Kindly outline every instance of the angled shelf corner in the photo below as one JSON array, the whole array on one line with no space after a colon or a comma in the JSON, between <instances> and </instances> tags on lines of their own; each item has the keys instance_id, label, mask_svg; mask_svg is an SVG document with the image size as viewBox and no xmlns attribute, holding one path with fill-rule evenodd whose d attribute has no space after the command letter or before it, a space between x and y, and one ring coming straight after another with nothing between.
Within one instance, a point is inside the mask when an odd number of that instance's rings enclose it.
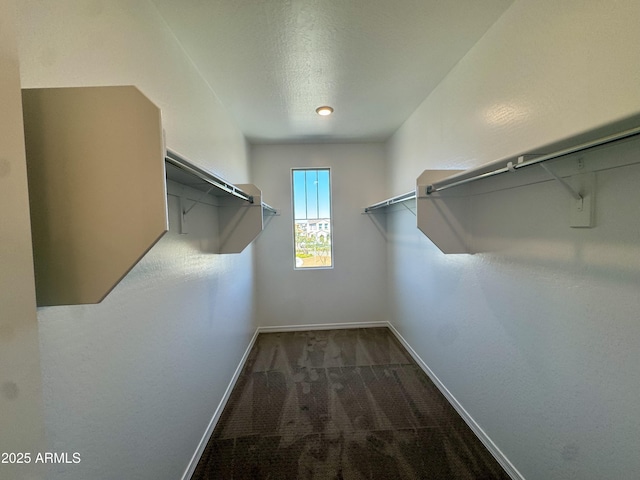
<instances>
[{"instance_id":1,"label":"angled shelf corner","mask_svg":"<svg viewBox=\"0 0 640 480\"><path fill-rule=\"evenodd\" d=\"M200 192L202 196L210 195L216 197L215 205L218 209L218 229L219 235L217 253L240 253L257 237L264 227L264 219L267 214L276 215L277 211L262 201L262 192L253 184L241 184L235 185L225 180L219 176L195 165L177 153L167 149L166 155L167 173L167 179ZM188 233L188 214L198 200L189 202L181 196L180 209L180 233Z\"/></svg>"},{"instance_id":2,"label":"angled shelf corner","mask_svg":"<svg viewBox=\"0 0 640 480\"><path fill-rule=\"evenodd\" d=\"M168 229L163 139L160 110L133 86L89 87L23 89L22 93L37 302L38 306L66 305L99 303L163 235Z\"/></svg>"},{"instance_id":3,"label":"angled shelf corner","mask_svg":"<svg viewBox=\"0 0 640 480\"><path fill-rule=\"evenodd\" d=\"M262 231L265 215L278 213L261 200L261 191L252 185L233 185L170 152L165 152L160 110L134 86L23 89L22 93L37 306L92 304L101 302L168 230L167 177L197 190L206 189L218 197L219 253L239 253Z\"/></svg>"},{"instance_id":4,"label":"angled shelf corner","mask_svg":"<svg viewBox=\"0 0 640 480\"><path fill-rule=\"evenodd\" d=\"M595 129L546 147L551 153L527 153L498 160L467 170L426 170L417 178L417 216L418 228L444 253L473 253L474 233L470 216L472 196L499 191L515 191L515 187L520 187L553 181L565 192L569 207L568 222L571 228L590 228L595 226L594 211L596 192L595 174L599 171L640 163L636 156L612 156L607 159L591 157L586 152L618 142L640 138L640 127L629 128L631 122L637 122L638 118L630 118ZM526 168L535 166L541 168Z\"/></svg>"},{"instance_id":5,"label":"angled shelf corner","mask_svg":"<svg viewBox=\"0 0 640 480\"><path fill-rule=\"evenodd\" d=\"M427 186L452 175L460 174L461 170L426 170L417 178L417 206L417 227L444 253L470 253L468 233L466 230L468 210L468 198L451 196L446 194L435 196L427 195Z\"/></svg>"}]
</instances>

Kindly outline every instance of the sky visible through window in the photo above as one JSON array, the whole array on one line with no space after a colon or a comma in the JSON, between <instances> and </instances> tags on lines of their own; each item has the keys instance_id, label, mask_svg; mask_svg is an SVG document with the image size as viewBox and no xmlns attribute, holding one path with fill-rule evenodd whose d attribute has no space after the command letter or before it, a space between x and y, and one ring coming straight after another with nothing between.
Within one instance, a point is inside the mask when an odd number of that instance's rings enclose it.
<instances>
[{"instance_id":1,"label":"sky visible through window","mask_svg":"<svg viewBox=\"0 0 640 480\"><path fill-rule=\"evenodd\" d=\"M294 169L292 174L295 244L295 268L326 268L332 266L331 217L331 205L330 174L329 169Z\"/></svg>"}]
</instances>

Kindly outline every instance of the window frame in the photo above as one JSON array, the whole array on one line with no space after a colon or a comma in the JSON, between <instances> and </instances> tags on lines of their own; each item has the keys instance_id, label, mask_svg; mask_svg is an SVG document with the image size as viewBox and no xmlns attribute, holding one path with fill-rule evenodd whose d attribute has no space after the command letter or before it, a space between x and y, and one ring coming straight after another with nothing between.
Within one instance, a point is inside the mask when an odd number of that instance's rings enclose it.
<instances>
[{"instance_id":1,"label":"window frame","mask_svg":"<svg viewBox=\"0 0 640 480\"><path fill-rule=\"evenodd\" d=\"M292 222L292 234L293 246L292 250L293 256L293 267L294 271L306 271L329 270L334 269L335 263L334 249L333 208L333 187L332 168L328 167L292 167L290 171L291 208L292 210L291 218ZM296 262L296 219L294 189L294 171L327 171L329 176L329 208L328 229L330 240L330 252L331 266L317 266L297 267Z\"/></svg>"}]
</instances>

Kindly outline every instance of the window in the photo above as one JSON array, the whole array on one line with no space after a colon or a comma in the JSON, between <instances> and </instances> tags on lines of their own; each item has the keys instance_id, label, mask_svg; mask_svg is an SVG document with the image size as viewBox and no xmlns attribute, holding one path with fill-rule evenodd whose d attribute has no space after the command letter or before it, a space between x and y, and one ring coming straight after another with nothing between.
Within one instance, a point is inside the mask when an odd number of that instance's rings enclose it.
<instances>
[{"instance_id":1,"label":"window","mask_svg":"<svg viewBox=\"0 0 640 480\"><path fill-rule=\"evenodd\" d=\"M331 221L331 202L330 171L327 167L323 169L292 169L292 191L294 219L294 264L296 269L323 268L329 268L333 266L332 260Z\"/></svg>"}]
</instances>

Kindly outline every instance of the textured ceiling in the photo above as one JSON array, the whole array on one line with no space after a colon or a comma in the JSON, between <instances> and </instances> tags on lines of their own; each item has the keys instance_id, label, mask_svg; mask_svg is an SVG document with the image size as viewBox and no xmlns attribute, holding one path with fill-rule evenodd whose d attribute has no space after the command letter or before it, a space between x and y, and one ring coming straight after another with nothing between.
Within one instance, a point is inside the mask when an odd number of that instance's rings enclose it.
<instances>
[{"instance_id":1,"label":"textured ceiling","mask_svg":"<svg viewBox=\"0 0 640 480\"><path fill-rule=\"evenodd\" d=\"M152 0L180 43L249 140L254 143L369 141L384 141L404 122L448 72L465 54L508 7L513 0ZM333 106L336 112L330 117L318 117L314 108L325 104Z\"/></svg>"}]
</instances>

